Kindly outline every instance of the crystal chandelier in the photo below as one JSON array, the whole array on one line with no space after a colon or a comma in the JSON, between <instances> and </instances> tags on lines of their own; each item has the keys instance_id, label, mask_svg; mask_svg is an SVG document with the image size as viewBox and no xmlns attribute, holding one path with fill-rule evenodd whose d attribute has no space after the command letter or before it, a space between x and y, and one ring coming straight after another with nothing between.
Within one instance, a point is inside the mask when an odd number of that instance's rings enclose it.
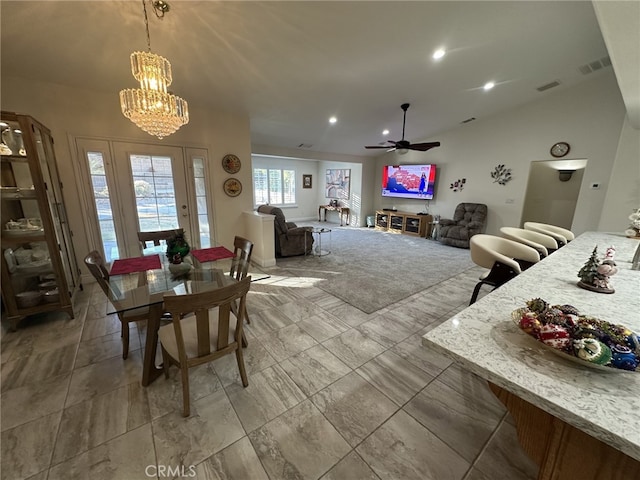
<instances>
[{"instance_id":1,"label":"crystal chandelier","mask_svg":"<svg viewBox=\"0 0 640 480\"><path fill-rule=\"evenodd\" d=\"M168 60L161 56L151 53L149 29L145 0L142 0L148 48L148 52L142 52L136 51L131 54L131 67L134 78L140 82L140 89L127 89L120 91L120 102L122 113L144 131L161 139L173 133L181 127L189 122L188 103L183 99L166 91L172 82L171 64ZM153 6L157 17L161 19L169 9L168 3L160 0L155 0Z\"/></svg>"}]
</instances>

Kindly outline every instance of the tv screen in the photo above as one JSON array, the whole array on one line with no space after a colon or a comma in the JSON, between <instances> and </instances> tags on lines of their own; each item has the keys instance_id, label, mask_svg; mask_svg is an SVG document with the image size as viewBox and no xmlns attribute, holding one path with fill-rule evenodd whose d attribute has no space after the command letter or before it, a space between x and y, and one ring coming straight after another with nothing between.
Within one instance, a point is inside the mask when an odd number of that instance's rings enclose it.
<instances>
[{"instance_id":1,"label":"tv screen","mask_svg":"<svg viewBox=\"0 0 640 480\"><path fill-rule=\"evenodd\" d=\"M388 165L383 168L382 183L382 197L388 197L422 199L433 199L436 173L436 165L432 164L423 164L421 165Z\"/></svg>"}]
</instances>

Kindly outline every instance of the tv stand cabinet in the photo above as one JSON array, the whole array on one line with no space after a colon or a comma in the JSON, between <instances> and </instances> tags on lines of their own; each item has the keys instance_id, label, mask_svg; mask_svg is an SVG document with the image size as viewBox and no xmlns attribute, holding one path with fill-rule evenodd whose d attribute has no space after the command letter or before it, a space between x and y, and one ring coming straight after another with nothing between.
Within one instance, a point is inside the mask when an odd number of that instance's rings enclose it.
<instances>
[{"instance_id":1,"label":"tv stand cabinet","mask_svg":"<svg viewBox=\"0 0 640 480\"><path fill-rule=\"evenodd\" d=\"M394 233L398 233L422 237L429 237L431 233L431 227L433 220L432 215L420 215L412 213L386 210L377 210L375 217L375 229Z\"/></svg>"}]
</instances>

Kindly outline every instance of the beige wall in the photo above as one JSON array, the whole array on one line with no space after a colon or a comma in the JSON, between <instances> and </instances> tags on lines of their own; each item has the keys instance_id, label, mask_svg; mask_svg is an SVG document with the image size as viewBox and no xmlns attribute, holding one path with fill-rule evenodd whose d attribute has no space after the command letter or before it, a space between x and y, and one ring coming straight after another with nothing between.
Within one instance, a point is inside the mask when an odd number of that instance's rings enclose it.
<instances>
[{"instance_id":1,"label":"beige wall","mask_svg":"<svg viewBox=\"0 0 640 480\"><path fill-rule=\"evenodd\" d=\"M531 161L553 160L548 150L556 141L567 141L572 148L566 159L588 159L588 164L585 170L571 230L577 234L590 230L598 230L605 197L610 189L620 189L617 185L609 185L614 162L623 170L632 162L638 161L631 148L618 152L625 111L613 72L609 71L575 87L544 96L538 101L529 103L504 113L473 122L424 140L441 142L442 146L424 153L412 152L400 157L390 152L377 160L377 181L379 185L382 165L402 162L413 163L436 163L438 167L435 200L431 202L431 212L450 218L459 202L485 202L489 208L487 233L497 234L501 226L519 226ZM629 213L616 211L620 200L612 198L607 213L613 217L607 228L623 231ZM513 180L503 186L493 183L490 173L500 163L512 169ZM423 208L423 203L409 200L406 204L394 198L394 203L400 210L417 211ZM453 192L448 185L461 177L467 179L465 188L459 192ZM375 201L377 207L388 207L387 203L377 191ZM602 184L599 190L584 188L592 183ZM623 189L628 190L630 181L624 183ZM628 147L632 140L627 140L623 143ZM628 134L636 140L638 135Z\"/></svg>"},{"instance_id":2,"label":"beige wall","mask_svg":"<svg viewBox=\"0 0 640 480\"><path fill-rule=\"evenodd\" d=\"M95 247L88 244L83 219L86 215L74 175L76 154L68 136L85 136L140 141L170 145L202 147L207 149L211 168L208 191L213 193L215 234L218 241L228 247L232 247L234 234L244 234L241 216L242 211L252 209L252 198L249 118L245 115L213 112L190 103L190 123L171 136L161 141L145 133L124 117L120 111L117 88L111 93L96 92L72 89L59 85L34 82L12 77L3 77L1 88L2 109L31 115L49 127L55 140L56 155L64 188L64 193L77 256L80 263L86 253ZM236 176L243 183L243 191L240 196L233 198L226 196L221 188L224 180L230 176L221 167L221 158L228 153L234 153L242 160L242 168Z\"/></svg>"},{"instance_id":3,"label":"beige wall","mask_svg":"<svg viewBox=\"0 0 640 480\"><path fill-rule=\"evenodd\" d=\"M560 140L571 143L571 152L566 158L583 158L588 160L572 226L575 233L591 230L624 231L631 208L640 204L640 131L633 129L625 120L625 110L613 73L609 71L573 88L559 91L505 113L477 121L423 140L439 140L443 146L424 153L411 152L401 157L391 153L376 158L304 152L253 146L254 153L287 157L308 158L316 163L300 164L302 170L310 170L314 176L314 189L310 192L303 191L301 210L293 214L294 218L314 218L318 204L324 202L324 172L326 168L352 168L351 205L354 211L354 224L362 226L366 217L376 209L389 206L381 197L379 189L382 165L397 163L436 163L439 169L435 200L430 202L431 212L450 217L459 202L483 202L489 205L487 233L497 234L501 225L519 226L531 161L551 160L549 147ZM2 77L2 109L32 115L50 128L56 141L56 152L65 188L64 192L79 261L92 246L88 244L82 220L85 214L75 181L73 164L76 155L70 146L69 136L88 136L154 142L153 138L138 129L120 113L116 91L108 94L74 90L56 85ZM253 210L249 118L245 115L215 112L190 104L191 123L159 143L207 148L212 174L208 188L213 194L216 238L224 245L232 245L233 234L243 233L242 211ZM229 175L222 170L220 159L227 153L234 153L242 159L243 167L237 176L245 187L238 198L227 197L222 190L222 183ZM493 182L489 174L498 163L511 168L514 179L503 187ZM393 199L397 209L413 212L424 210L424 201ZM448 185L459 178L467 178L467 183L463 191L454 193ZM602 184L599 190L584 188L592 183Z\"/></svg>"}]
</instances>

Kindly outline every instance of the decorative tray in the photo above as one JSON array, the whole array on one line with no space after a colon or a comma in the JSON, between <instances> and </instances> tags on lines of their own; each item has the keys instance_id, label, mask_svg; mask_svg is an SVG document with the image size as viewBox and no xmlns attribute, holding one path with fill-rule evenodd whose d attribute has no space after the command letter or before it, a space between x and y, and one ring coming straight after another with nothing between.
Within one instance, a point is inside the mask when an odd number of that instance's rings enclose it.
<instances>
[{"instance_id":1,"label":"decorative tray","mask_svg":"<svg viewBox=\"0 0 640 480\"><path fill-rule=\"evenodd\" d=\"M640 373L640 336L626 327L585 315L581 315L576 308L570 305L550 305L539 297L526 302L528 306L514 310L511 314L512 319L519 329L535 340L537 344L568 360L593 369L608 372L627 372L634 371Z\"/></svg>"}]
</instances>

